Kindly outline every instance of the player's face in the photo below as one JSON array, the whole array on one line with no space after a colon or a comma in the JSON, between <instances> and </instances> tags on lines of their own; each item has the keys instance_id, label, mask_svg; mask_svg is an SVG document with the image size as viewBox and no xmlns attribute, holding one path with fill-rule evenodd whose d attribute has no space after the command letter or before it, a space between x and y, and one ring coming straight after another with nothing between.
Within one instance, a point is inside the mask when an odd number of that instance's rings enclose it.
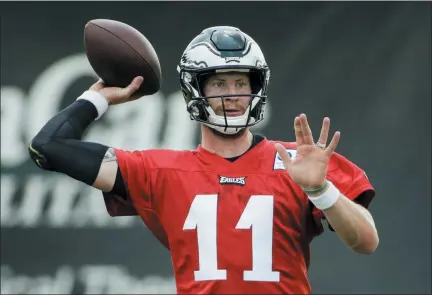
<instances>
[{"instance_id":1,"label":"player's face","mask_svg":"<svg viewBox=\"0 0 432 295\"><path fill-rule=\"evenodd\" d=\"M205 96L239 95L244 94L250 95L252 92L249 77L246 73L224 73L222 74L217 74L208 78L204 84L203 89ZM227 116L239 116L244 114L250 102L251 96L233 96L231 97L224 98L224 106ZM211 98L207 101L217 115L224 116L222 102L220 98Z\"/></svg>"}]
</instances>

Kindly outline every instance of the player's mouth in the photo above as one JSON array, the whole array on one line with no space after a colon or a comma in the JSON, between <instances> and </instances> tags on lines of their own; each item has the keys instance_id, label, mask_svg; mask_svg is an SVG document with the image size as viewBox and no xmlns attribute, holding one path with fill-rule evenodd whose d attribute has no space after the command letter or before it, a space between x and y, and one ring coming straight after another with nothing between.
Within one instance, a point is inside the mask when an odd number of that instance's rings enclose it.
<instances>
[{"instance_id":1,"label":"player's mouth","mask_svg":"<svg viewBox=\"0 0 432 295\"><path fill-rule=\"evenodd\" d=\"M239 116L243 115L243 112L241 110L235 109L225 109L226 116L229 117Z\"/></svg>"}]
</instances>

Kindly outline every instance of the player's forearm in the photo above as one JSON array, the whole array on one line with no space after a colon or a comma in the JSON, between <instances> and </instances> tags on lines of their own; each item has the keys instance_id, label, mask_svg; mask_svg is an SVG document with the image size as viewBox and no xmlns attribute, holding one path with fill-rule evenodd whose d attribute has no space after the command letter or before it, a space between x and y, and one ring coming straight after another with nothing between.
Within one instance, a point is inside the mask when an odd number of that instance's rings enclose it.
<instances>
[{"instance_id":1,"label":"player's forearm","mask_svg":"<svg viewBox=\"0 0 432 295\"><path fill-rule=\"evenodd\" d=\"M339 198L333 206L323 211L326 218L329 223L335 231L347 245L357 253L366 254L371 254L377 248L379 241L378 234L372 217L368 210L352 201L343 195L341 194Z\"/></svg>"},{"instance_id":2,"label":"player's forearm","mask_svg":"<svg viewBox=\"0 0 432 295\"><path fill-rule=\"evenodd\" d=\"M81 141L81 139L85 131L96 118L98 114L94 104L84 100L80 100L75 102L49 120L34 138L30 144L29 149L29 153L32 160L41 168L45 170L60 172L87 184L92 185L98 174L100 166L108 147L101 144Z\"/></svg>"}]
</instances>

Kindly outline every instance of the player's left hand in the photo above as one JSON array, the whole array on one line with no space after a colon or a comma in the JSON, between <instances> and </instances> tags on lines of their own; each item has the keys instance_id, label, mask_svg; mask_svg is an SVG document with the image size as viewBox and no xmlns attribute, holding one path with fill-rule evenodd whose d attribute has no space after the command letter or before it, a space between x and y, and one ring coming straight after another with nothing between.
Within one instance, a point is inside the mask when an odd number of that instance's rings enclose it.
<instances>
[{"instance_id":1,"label":"player's left hand","mask_svg":"<svg viewBox=\"0 0 432 295\"><path fill-rule=\"evenodd\" d=\"M314 190L320 188L325 182L329 159L336 148L340 138L340 132L336 131L330 143L326 148L330 124L330 119L326 117L323 121L321 132L318 142L315 145L312 133L305 114L302 114L294 119L294 126L297 148L296 158L292 160L284 147L279 143L275 145L277 151L283 161L284 166L290 177L299 185L303 188L309 190Z\"/></svg>"}]
</instances>

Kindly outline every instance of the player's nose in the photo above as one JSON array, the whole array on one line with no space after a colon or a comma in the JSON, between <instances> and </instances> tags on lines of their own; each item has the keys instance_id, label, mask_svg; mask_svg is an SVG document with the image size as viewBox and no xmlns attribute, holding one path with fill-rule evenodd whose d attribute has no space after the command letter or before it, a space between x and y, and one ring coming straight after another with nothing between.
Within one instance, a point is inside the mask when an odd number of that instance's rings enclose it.
<instances>
[{"instance_id":1,"label":"player's nose","mask_svg":"<svg viewBox=\"0 0 432 295\"><path fill-rule=\"evenodd\" d=\"M235 86L230 86L229 88L228 86L227 96L223 99L228 100L237 100L241 97L240 96L236 96L240 94L238 90Z\"/></svg>"}]
</instances>

